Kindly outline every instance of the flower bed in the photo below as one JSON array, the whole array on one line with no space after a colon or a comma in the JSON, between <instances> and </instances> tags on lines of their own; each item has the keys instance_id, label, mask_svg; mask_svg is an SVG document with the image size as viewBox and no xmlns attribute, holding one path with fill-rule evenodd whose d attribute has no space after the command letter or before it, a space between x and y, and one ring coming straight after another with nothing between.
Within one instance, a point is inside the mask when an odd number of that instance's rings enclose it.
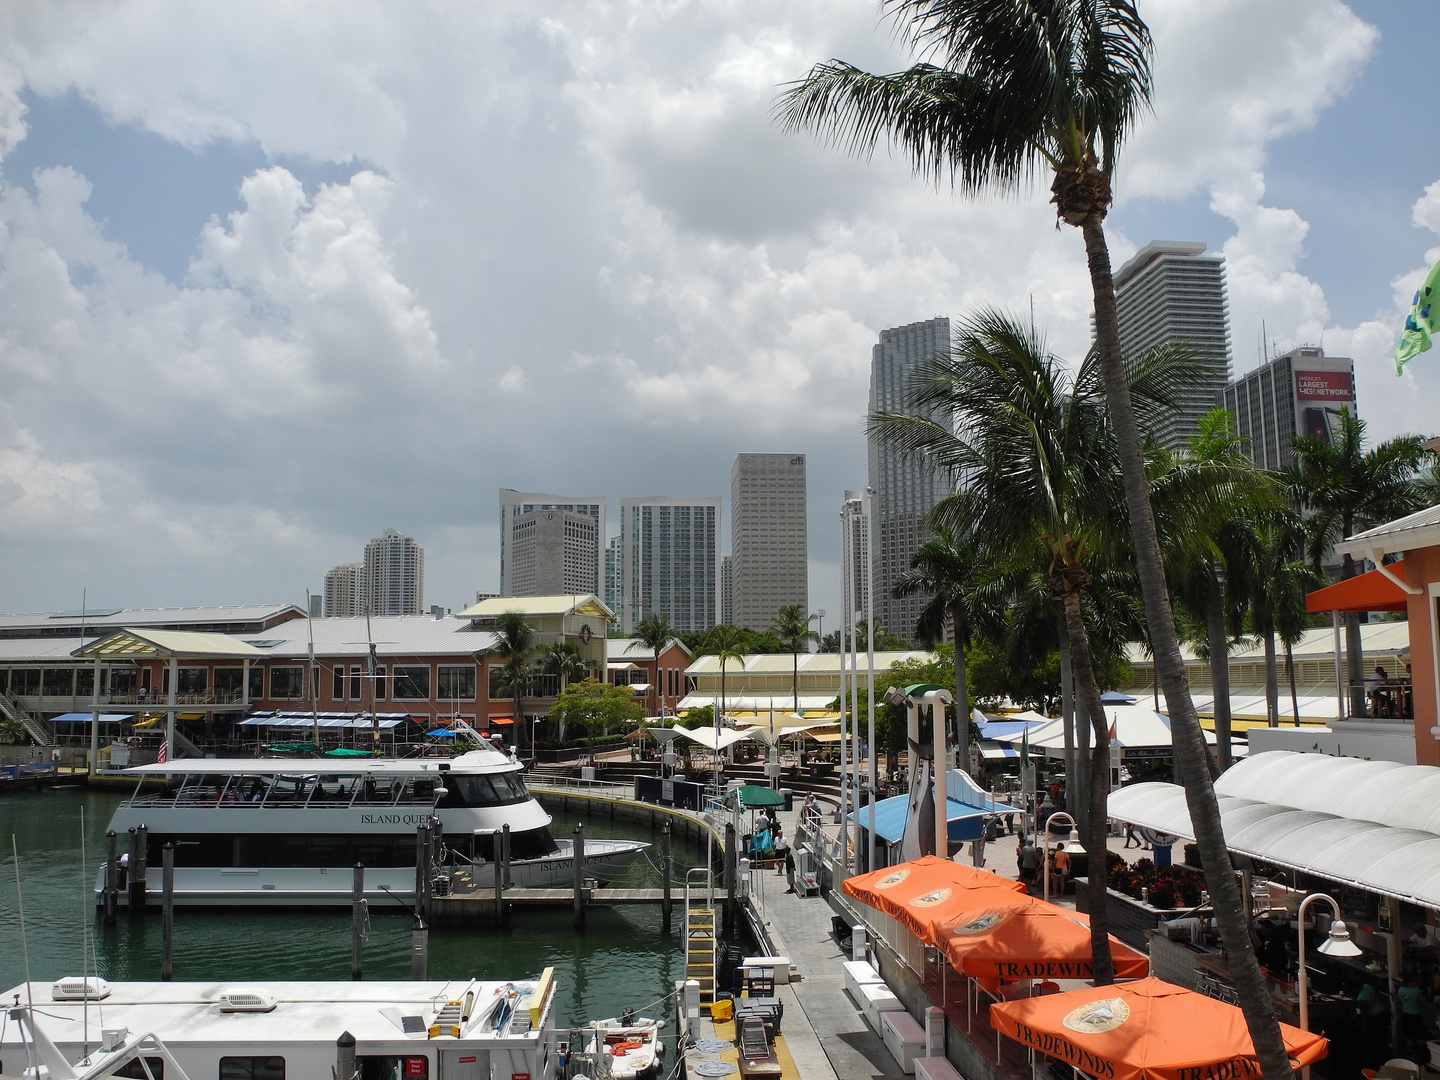
<instances>
[{"instance_id":1,"label":"flower bed","mask_svg":"<svg viewBox=\"0 0 1440 1080\"><path fill-rule=\"evenodd\" d=\"M1204 878L1192 869L1181 866L1158 868L1147 858L1127 865L1121 857L1111 852L1108 859L1108 884L1110 888L1158 909L1194 908L1201 903Z\"/></svg>"}]
</instances>

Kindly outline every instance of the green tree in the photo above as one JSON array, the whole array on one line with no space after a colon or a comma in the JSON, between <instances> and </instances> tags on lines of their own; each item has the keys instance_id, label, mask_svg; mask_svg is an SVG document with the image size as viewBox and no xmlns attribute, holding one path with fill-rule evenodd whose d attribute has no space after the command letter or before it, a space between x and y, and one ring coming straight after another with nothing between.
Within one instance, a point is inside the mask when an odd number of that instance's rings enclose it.
<instances>
[{"instance_id":1,"label":"green tree","mask_svg":"<svg viewBox=\"0 0 1440 1080\"><path fill-rule=\"evenodd\" d=\"M608 733L610 728L637 723L645 718L644 706L634 701L630 688L600 682L593 678L587 678L567 687L557 698L550 711L550 716L569 728L588 733Z\"/></svg>"},{"instance_id":2,"label":"green tree","mask_svg":"<svg viewBox=\"0 0 1440 1080\"><path fill-rule=\"evenodd\" d=\"M562 694L572 678L585 678L592 669L592 663L585 658L578 647L568 642L561 641L538 646L535 650L536 666L542 673L556 677ZM563 742L566 736L566 729L564 723L555 718L552 710L551 719L557 722L556 739Z\"/></svg>"},{"instance_id":3,"label":"green tree","mask_svg":"<svg viewBox=\"0 0 1440 1080\"><path fill-rule=\"evenodd\" d=\"M1142 444L1120 346L1111 263L1103 223L1113 198L1111 180L1120 148L1151 96L1152 37L1130 0L881 0L896 17L901 37L934 59L892 75L873 75L839 60L819 65L782 97L778 111L786 128L818 130L857 153L870 153L883 138L900 146L922 177L937 182L949 176L966 193L1016 190L1038 174L1050 174L1052 201L1061 220L1082 230L1092 286L1095 334L1120 461L1137 568L1157 671L1167 696L1192 824L1247 1025L1266 1080L1291 1076L1288 1058L1253 948L1221 825L1204 743L1188 687L1151 506Z\"/></svg>"},{"instance_id":4,"label":"green tree","mask_svg":"<svg viewBox=\"0 0 1440 1080\"><path fill-rule=\"evenodd\" d=\"M502 660L502 684L508 688L513 700L513 719L516 730L516 748L523 746L525 725L521 700L529 688L532 675L531 663L535 648L535 632L517 611L506 611L496 619L495 630L497 637L493 649Z\"/></svg>"},{"instance_id":5,"label":"green tree","mask_svg":"<svg viewBox=\"0 0 1440 1080\"><path fill-rule=\"evenodd\" d=\"M792 654L792 675L793 709L798 715L798 657L801 651L808 651L808 644L820 642L819 635L809 626L818 616L807 614L801 605L789 605L779 609L770 626L770 631L784 643Z\"/></svg>"},{"instance_id":6,"label":"green tree","mask_svg":"<svg viewBox=\"0 0 1440 1080\"><path fill-rule=\"evenodd\" d=\"M653 670L652 683L658 700L662 697L659 661L660 655L676 637L676 631L666 616L652 614L643 620L636 626L634 636L639 642L651 650L653 659Z\"/></svg>"},{"instance_id":7,"label":"green tree","mask_svg":"<svg viewBox=\"0 0 1440 1080\"><path fill-rule=\"evenodd\" d=\"M874 646L877 651L907 651L913 647L910 642L893 633L877 621L874 634ZM838 629L825 635L820 641L819 653L840 653L840 633ZM864 618L858 618L855 624L856 641L868 641L868 621Z\"/></svg>"},{"instance_id":8,"label":"green tree","mask_svg":"<svg viewBox=\"0 0 1440 1080\"><path fill-rule=\"evenodd\" d=\"M1294 440L1295 465L1285 478L1290 492L1305 509L1308 555L1317 571L1335 543L1355 533L1422 509L1426 493L1418 472L1428 459L1422 440L1416 436L1400 436L1367 450L1363 447L1366 424L1347 410L1342 410L1339 427L1332 438L1305 435ZM1358 613L1345 613L1346 651L1352 715L1365 715L1363 650ZM1358 573L1353 555L1342 555L1341 581Z\"/></svg>"},{"instance_id":9,"label":"green tree","mask_svg":"<svg viewBox=\"0 0 1440 1080\"><path fill-rule=\"evenodd\" d=\"M775 634L737 627L731 627L737 634L738 647L743 654L751 655L788 653L789 649ZM714 653L714 648L709 645L710 636L717 627L712 627L709 631L689 632L679 635L680 639L694 655L709 655Z\"/></svg>"},{"instance_id":10,"label":"green tree","mask_svg":"<svg viewBox=\"0 0 1440 1080\"><path fill-rule=\"evenodd\" d=\"M716 742L714 760L715 786L720 787L721 774L719 742L726 706L726 669L730 662L743 661L744 653L745 632L735 626L721 625L712 628L706 638L706 653L717 657L720 666L721 680L720 709L714 715L714 730Z\"/></svg>"}]
</instances>

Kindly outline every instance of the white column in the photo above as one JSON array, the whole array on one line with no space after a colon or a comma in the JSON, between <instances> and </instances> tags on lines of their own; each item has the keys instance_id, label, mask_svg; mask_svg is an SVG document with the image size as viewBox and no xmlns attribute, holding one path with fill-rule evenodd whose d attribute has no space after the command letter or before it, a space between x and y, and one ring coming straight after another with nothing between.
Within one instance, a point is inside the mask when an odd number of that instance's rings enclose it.
<instances>
[{"instance_id":1,"label":"white column","mask_svg":"<svg viewBox=\"0 0 1440 1080\"><path fill-rule=\"evenodd\" d=\"M101 686L101 656L97 653L94 662L94 669L92 691L92 722L90 743L89 764L90 776L94 775L98 769L99 735L100 698Z\"/></svg>"},{"instance_id":2,"label":"white column","mask_svg":"<svg viewBox=\"0 0 1440 1080\"><path fill-rule=\"evenodd\" d=\"M169 684L167 697L166 730L167 760L173 760L176 755L176 749L174 737L178 692L178 658L172 656L169 661Z\"/></svg>"}]
</instances>

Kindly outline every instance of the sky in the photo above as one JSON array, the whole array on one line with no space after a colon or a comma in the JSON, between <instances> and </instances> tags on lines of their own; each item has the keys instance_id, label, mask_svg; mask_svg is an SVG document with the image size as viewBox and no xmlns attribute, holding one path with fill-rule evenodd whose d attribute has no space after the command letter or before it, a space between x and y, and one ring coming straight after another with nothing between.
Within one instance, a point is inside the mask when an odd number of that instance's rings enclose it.
<instances>
[{"instance_id":1,"label":"sky","mask_svg":"<svg viewBox=\"0 0 1440 1080\"><path fill-rule=\"evenodd\" d=\"M1057 227L1043 189L974 201L920 182L898 156L851 159L808 136L781 134L770 113L778 88L828 57L889 71L911 62L872 0L425 3L11 2L0 7L0 610L303 601L332 565L360 559L366 539L396 527L426 547L426 601L458 609L498 584L497 489L608 495L613 534L624 495L725 496L736 452L773 451L808 455L811 608L838 612L838 513L843 490L865 486L864 420L871 348L883 328L992 305L1034 314L1056 352L1077 359L1088 345L1090 290L1078 231ZM1440 255L1439 1L1140 0L1156 39L1154 106L1124 150L1107 230L1116 267L1151 239L1202 240L1226 256L1235 372L1277 351L1308 342L1356 360L1359 409L1372 438L1440 431L1440 351L1420 356L1398 379L1389 356L1417 282Z\"/></svg>"}]
</instances>

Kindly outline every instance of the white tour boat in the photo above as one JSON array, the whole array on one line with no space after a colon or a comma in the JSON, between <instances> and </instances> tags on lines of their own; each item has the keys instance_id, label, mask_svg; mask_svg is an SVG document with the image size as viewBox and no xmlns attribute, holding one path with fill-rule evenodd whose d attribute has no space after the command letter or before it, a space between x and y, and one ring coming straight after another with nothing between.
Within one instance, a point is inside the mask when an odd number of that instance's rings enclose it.
<instances>
[{"instance_id":1,"label":"white tour boat","mask_svg":"<svg viewBox=\"0 0 1440 1080\"><path fill-rule=\"evenodd\" d=\"M146 826L146 901L158 904L163 886L161 869L164 845L174 844L174 902L178 905L339 905L351 902L355 863L364 865L364 894L370 902L416 894L417 828L437 818L442 828L437 869L462 872L475 886L494 889L497 840L505 824L510 828L510 885L523 888L568 887L573 881L573 841L550 836L551 817L526 790L521 763L497 749L477 749L449 758L385 759L184 759L125 769L139 781L135 793L116 808L109 825L124 852L128 833ZM624 871L648 843L585 838L585 876L606 884ZM175 785L158 792L152 783L156 776L170 776ZM102 899L106 870L103 863L96 880L97 903ZM127 903L127 888L120 888L120 903Z\"/></svg>"},{"instance_id":2,"label":"white tour boat","mask_svg":"<svg viewBox=\"0 0 1440 1080\"><path fill-rule=\"evenodd\" d=\"M53 984L24 983L5 993L8 1023L0 1027L0 1075L61 1080L99 1080L108 1076L162 1080L306 1080L323 1076L368 1080L489 1080L493 1077L547 1079L554 1074L557 1058L553 973L548 969L537 979L513 982L447 981L411 982L269 982L244 984L160 982L108 983L101 978L67 978Z\"/></svg>"}]
</instances>

